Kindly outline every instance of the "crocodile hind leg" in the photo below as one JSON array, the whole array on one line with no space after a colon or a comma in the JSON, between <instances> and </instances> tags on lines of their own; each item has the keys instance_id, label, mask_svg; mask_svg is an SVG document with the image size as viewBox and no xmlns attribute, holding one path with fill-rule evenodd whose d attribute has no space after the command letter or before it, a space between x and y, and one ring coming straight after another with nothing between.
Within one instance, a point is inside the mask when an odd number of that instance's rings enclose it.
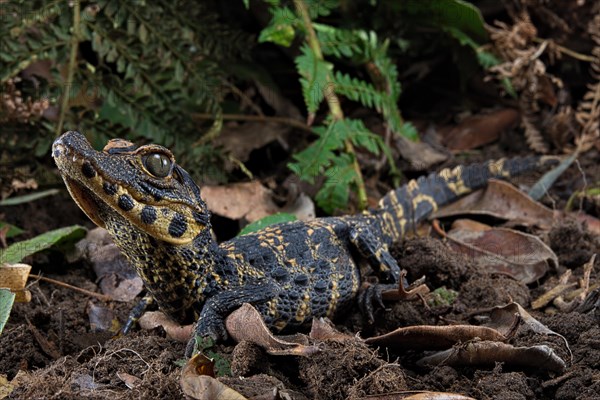
<instances>
[{"instance_id":1,"label":"crocodile hind leg","mask_svg":"<svg viewBox=\"0 0 600 400\"><path fill-rule=\"evenodd\" d=\"M196 346L197 337L202 338L210 338L216 341L225 340L228 336L225 326L225 318L232 312L241 306L245 303L257 304L272 299L279 293L280 287L274 283L263 283L261 284L248 284L243 287L221 292L211 297L205 302L194 330L193 336L188 343L186 349L186 357L191 357Z\"/></svg>"},{"instance_id":2,"label":"crocodile hind leg","mask_svg":"<svg viewBox=\"0 0 600 400\"><path fill-rule=\"evenodd\" d=\"M357 224L350 230L350 241L360 253L379 274L382 280L388 283L396 283L400 281L400 268L395 260L391 255L387 246L378 239L366 225L361 224Z\"/></svg>"},{"instance_id":3,"label":"crocodile hind leg","mask_svg":"<svg viewBox=\"0 0 600 400\"><path fill-rule=\"evenodd\" d=\"M385 309L382 298L382 293L387 290L396 289L401 282L400 268L395 260L390 253L388 247L377 238L367 226L359 224L350 229L350 241L358 251L377 272L378 270L380 277L387 283L383 284L370 284L359 293L358 302L361 311L367 318L370 324L374 321L374 313L375 305Z\"/></svg>"}]
</instances>

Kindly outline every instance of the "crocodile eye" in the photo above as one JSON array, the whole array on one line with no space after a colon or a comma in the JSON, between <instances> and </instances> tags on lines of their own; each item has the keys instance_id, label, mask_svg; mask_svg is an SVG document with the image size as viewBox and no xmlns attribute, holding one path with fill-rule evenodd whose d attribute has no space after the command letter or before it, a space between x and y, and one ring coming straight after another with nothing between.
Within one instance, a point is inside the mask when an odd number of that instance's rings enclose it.
<instances>
[{"instance_id":1,"label":"crocodile eye","mask_svg":"<svg viewBox=\"0 0 600 400\"><path fill-rule=\"evenodd\" d=\"M163 178L167 177L170 173L172 164L170 158L164 154L160 153L153 153L148 155L143 158L143 162L146 169L154 176L158 178Z\"/></svg>"}]
</instances>

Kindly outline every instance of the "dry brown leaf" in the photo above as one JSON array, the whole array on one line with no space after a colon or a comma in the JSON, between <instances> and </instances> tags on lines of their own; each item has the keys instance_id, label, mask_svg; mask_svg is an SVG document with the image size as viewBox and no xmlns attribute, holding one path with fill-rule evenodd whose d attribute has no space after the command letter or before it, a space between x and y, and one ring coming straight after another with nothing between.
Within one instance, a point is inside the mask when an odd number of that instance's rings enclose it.
<instances>
[{"instance_id":1,"label":"dry brown leaf","mask_svg":"<svg viewBox=\"0 0 600 400\"><path fill-rule=\"evenodd\" d=\"M90 328L92 332L104 332L108 331L115 334L119 332L120 324L117 318L116 318L113 310L107 307L99 306L91 302L90 302L87 310L88 316L90 323Z\"/></svg>"},{"instance_id":2,"label":"dry brown leaf","mask_svg":"<svg viewBox=\"0 0 600 400\"><path fill-rule=\"evenodd\" d=\"M180 381L180 385L184 393L191 398L199 400L246 400L246 398L221 382L214 378L213 362L201 354L197 354L188 360L182 370Z\"/></svg>"},{"instance_id":3,"label":"dry brown leaf","mask_svg":"<svg viewBox=\"0 0 600 400\"><path fill-rule=\"evenodd\" d=\"M6 288L15 294L15 302L31 302L31 291L24 289L31 269L30 265L21 263L15 264L5 264L0 265L0 288Z\"/></svg>"},{"instance_id":4,"label":"dry brown leaf","mask_svg":"<svg viewBox=\"0 0 600 400\"><path fill-rule=\"evenodd\" d=\"M168 338L181 342L188 342L193 332L193 324L187 325L181 325L160 311L151 311L145 313L139 318L138 323L141 328L147 330L151 330L160 327L164 329Z\"/></svg>"},{"instance_id":5,"label":"dry brown leaf","mask_svg":"<svg viewBox=\"0 0 600 400\"><path fill-rule=\"evenodd\" d=\"M457 125L448 130L443 133L442 143L451 150L455 151L468 150L476 148L495 141L500 137L501 133L508 129L517 125L519 121L519 111L510 108L495 110L485 114L479 114L468 117L464 119Z\"/></svg>"},{"instance_id":6,"label":"dry brown leaf","mask_svg":"<svg viewBox=\"0 0 600 400\"><path fill-rule=\"evenodd\" d=\"M585 223L587 226L589 231L597 235L600 235L600 219L594 217L590 215L577 212L567 213L567 216L572 217L581 223Z\"/></svg>"},{"instance_id":7,"label":"dry brown leaf","mask_svg":"<svg viewBox=\"0 0 600 400\"><path fill-rule=\"evenodd\" d=\"M47 338L31 323L27 317L25 317L27 323L29 328L40 347L43 352L55 360L56 360L62 356L55 343Z\"/></svg>"},{"instance_id":8,"label":"dry brown leaf","mask_svg":"<svg viewBox=\"0 0 600 400\"><path fill-rule=\"evenodd\" d=\"M370 400L475 400L474 398L463 395L462 394L445 392L417 391L401 391L392 393L366 396L365 399Z\"/></svg>"},{"instance_id":9,"label":"dry brown leaf","mask_svg":"<svg viewBox=\"0 0 600 400\"><path fill-rule=\"evenodd\" d=\"M336 340L341 341L354 338L353 336L339 332L333 325L329 319L323 318L313 318L312 323L311 330L309 334L309 337L314 340L320 341L331 340Z\"/></svg>"},{"instance_id":10,"label":"dry brown leaf","mask_svg":"<svg viewBox=\"0 0 600 400\"><path fill-rule=\"evenodd\" d=\"M538 345L526 347L515 347L508 344L490 341L482 341L480 342L471 342L423 358L418 361L416 365L423 366L427 366L447 365L455 367L470 366L494 366L497 362L502 362L511 367L533 368L561 373L565 371L566 367L566 363L555 353L553 349L545 345Z\"/></svg>"},{"instance_id":11,"label":"dry brown leaf","mask_svg":"<svg viewBox=\"0 0 600 400\"><path fill-rule=\"evenodd\" d=\"M262 148L269 143L281 138L285 138L291 131L291 127L287 125L262 121L260 122L248 122L241 124L233 123L225 124L219 135L215 140L215 145L223 147L227 153L231 154L234 158L242 162L247 161L251 152L256 149Z\"/></svg>"},{"instance_id":12,"label":"dry brown leaf","mask_svg":"<svg viewBox=\"0 0 600 400\"><path fill-rule=\"evenodd\" d=\"M122 371L118 371L116 375L129 389L133 389L137 387L142 383L142 379L140 379L140 378Z\"/></svg>"},{"instance_id":13,"label":"dry brown leaf","mask_svg":"<svg viewBox=\"0 0 600 400\"><path fill-rule=\"evenodd\" d=\"M416 171L424 171L428 170L433 166L447 160L449 156L436 149L430 145L422 141L416 142L411 141L396 134L396 147L400 153L403 159L407 160Z\"/></svg>"},{"instance_id":14,"label":"dry brown leaf","mask_svg":"<svg viewBox=\"0 0 600 400\"><path fill-rule=\"evenodd\" d=\"M254 343L263 348L270 354L275 355L286 355L309 356L319 351L317 346L307 345L309 339L304 335L296 335L293 337L275 337L269 330L257 310L251 304L245 303L242 306L233 312L226 318L225 323L227 331L236 342L240 342L244 340Z\"/></svg>"},{"instance_id":15,"label":"dry brown leaf","mask_svg":"<svg viewBox=\"0 0 600 400\"><path fill-rule=\"evenodd\" d=\"M441 218L459 215L479 215L490 216L501 219L509 220L514 224L518 223L527 226L538 226L543 229L551 229L555 218L555 214L552 210L533 200L528 196L510 184L499 180L490 180L488 186L484 189L472 193L442 208L433 214L431 218Z\"/></svg>"},{"instance_id":16,"label":"dry brown leaf","mask_svg":"<svg viewBox=\"0 0 600 400\"><path fill-rule=\"evenodd\" d=\"M506 274L526 284L534 282L544 276L550 267L558 266L558 258L552 250L536 236L505 228L492 228L485 231L470 231L465 229L451 230L447 236L449 245L453 250L478 260L488 271Z\"/></svg>"},{"instance_id":17,"label":"dry brown leaf","mask_svg":"<svg viewBox=\"0 0 600 400\"><path fill-rule=\"evenodd\" d=\"M94 271L99 279L99 285L102 292L114 300L124 302L129 302L136 298L143 289L143 282L139 276L113 242L108 232L102 228L96 228L89 231L84 239L77 243L76 248L76 253L72 255L69 260L72 262L80 258L87 260L92 264Z\"/></svg>"},{"instance_id":18,"label":"dry brown leaf","mask_svg":"<svg viewBox=\"0 0 600 400\"><path fill-rule=\"evenodd\" d=\"M450 348L458 343L465 342L478 338L482 340L499 341L505 341L506 337L494 329L482 326L465 325L433 326L424 325L422 326L412 326L399 328L389 333L375 337L365 339L366 343L371 345L398 348L423 349L433 350Z\"/></svg>"},{"instance_id":19,"label":"dry brown leaf","mask_svg":"<svg viewBox=\"0 0 600 400\"><path fill-rule=\"evenodd\" d=\"M527 327L529 329L536 333L541 334L557 336L563 340L565 344L565 349L572 355L568 342L565 337L551 330L528 313L520 304L514 302L504 306L494 308L490 316L491 322L487 325L506 335L508 335L506 331L516 329L509 326L514 326L513 320L517 314L523 324L524 323Z\"/></svg>"},{"instance_id":20,"label":"dry brown leaf","mask_svg":"<svg viewBox=\"0 0 600 400\"><path fill-rule=\"evenodd\" d=\"M249 222L252 222L280 211L274 203L272 199L272 192L261 184L258 180L245 183L238 183L222 186L204 186L202 190L203 197L207 204L209 209L215 214L236 220L243 218Z\"/></svg>"}]
</instances>

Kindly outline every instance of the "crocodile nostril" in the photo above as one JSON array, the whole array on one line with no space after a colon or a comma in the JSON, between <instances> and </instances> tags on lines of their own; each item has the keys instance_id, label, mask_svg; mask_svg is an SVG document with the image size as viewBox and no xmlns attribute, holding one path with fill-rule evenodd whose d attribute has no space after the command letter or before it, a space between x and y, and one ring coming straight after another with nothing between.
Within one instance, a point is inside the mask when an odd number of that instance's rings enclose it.
<instances>
[{"instance_id":1,"label":"crocodile nostril","mask_svg":"<svg viewBox=\"0 0 600 400\"><path fill-rule=\"evenodd\" d=\"M55 158L59 157L62 154L66 152L66 147L60 143L55 142L52 147L52 156Z\"/></svg>"}]
</instances>

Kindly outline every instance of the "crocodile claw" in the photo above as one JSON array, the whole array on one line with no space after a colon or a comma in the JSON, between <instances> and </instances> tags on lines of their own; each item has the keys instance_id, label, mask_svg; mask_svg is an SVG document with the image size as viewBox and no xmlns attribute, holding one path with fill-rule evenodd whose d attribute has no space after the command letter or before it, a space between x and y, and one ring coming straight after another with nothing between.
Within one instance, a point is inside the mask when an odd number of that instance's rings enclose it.
<instances>
[{"instance_id":1,"label":"crocodile claw","mask_svg":"<svg viewBox=\"0 0 600 400\"><path fill-rule=\"evenodd\" d=\"M383 302L382 293L387 290L393 289L397 289L397 285L393 284L369 284L358 296L358 303L361 313L366 317L369 324L374 323L374 313L376 309L385 309L385 306Z\"/></svg>"}]
</instances>

